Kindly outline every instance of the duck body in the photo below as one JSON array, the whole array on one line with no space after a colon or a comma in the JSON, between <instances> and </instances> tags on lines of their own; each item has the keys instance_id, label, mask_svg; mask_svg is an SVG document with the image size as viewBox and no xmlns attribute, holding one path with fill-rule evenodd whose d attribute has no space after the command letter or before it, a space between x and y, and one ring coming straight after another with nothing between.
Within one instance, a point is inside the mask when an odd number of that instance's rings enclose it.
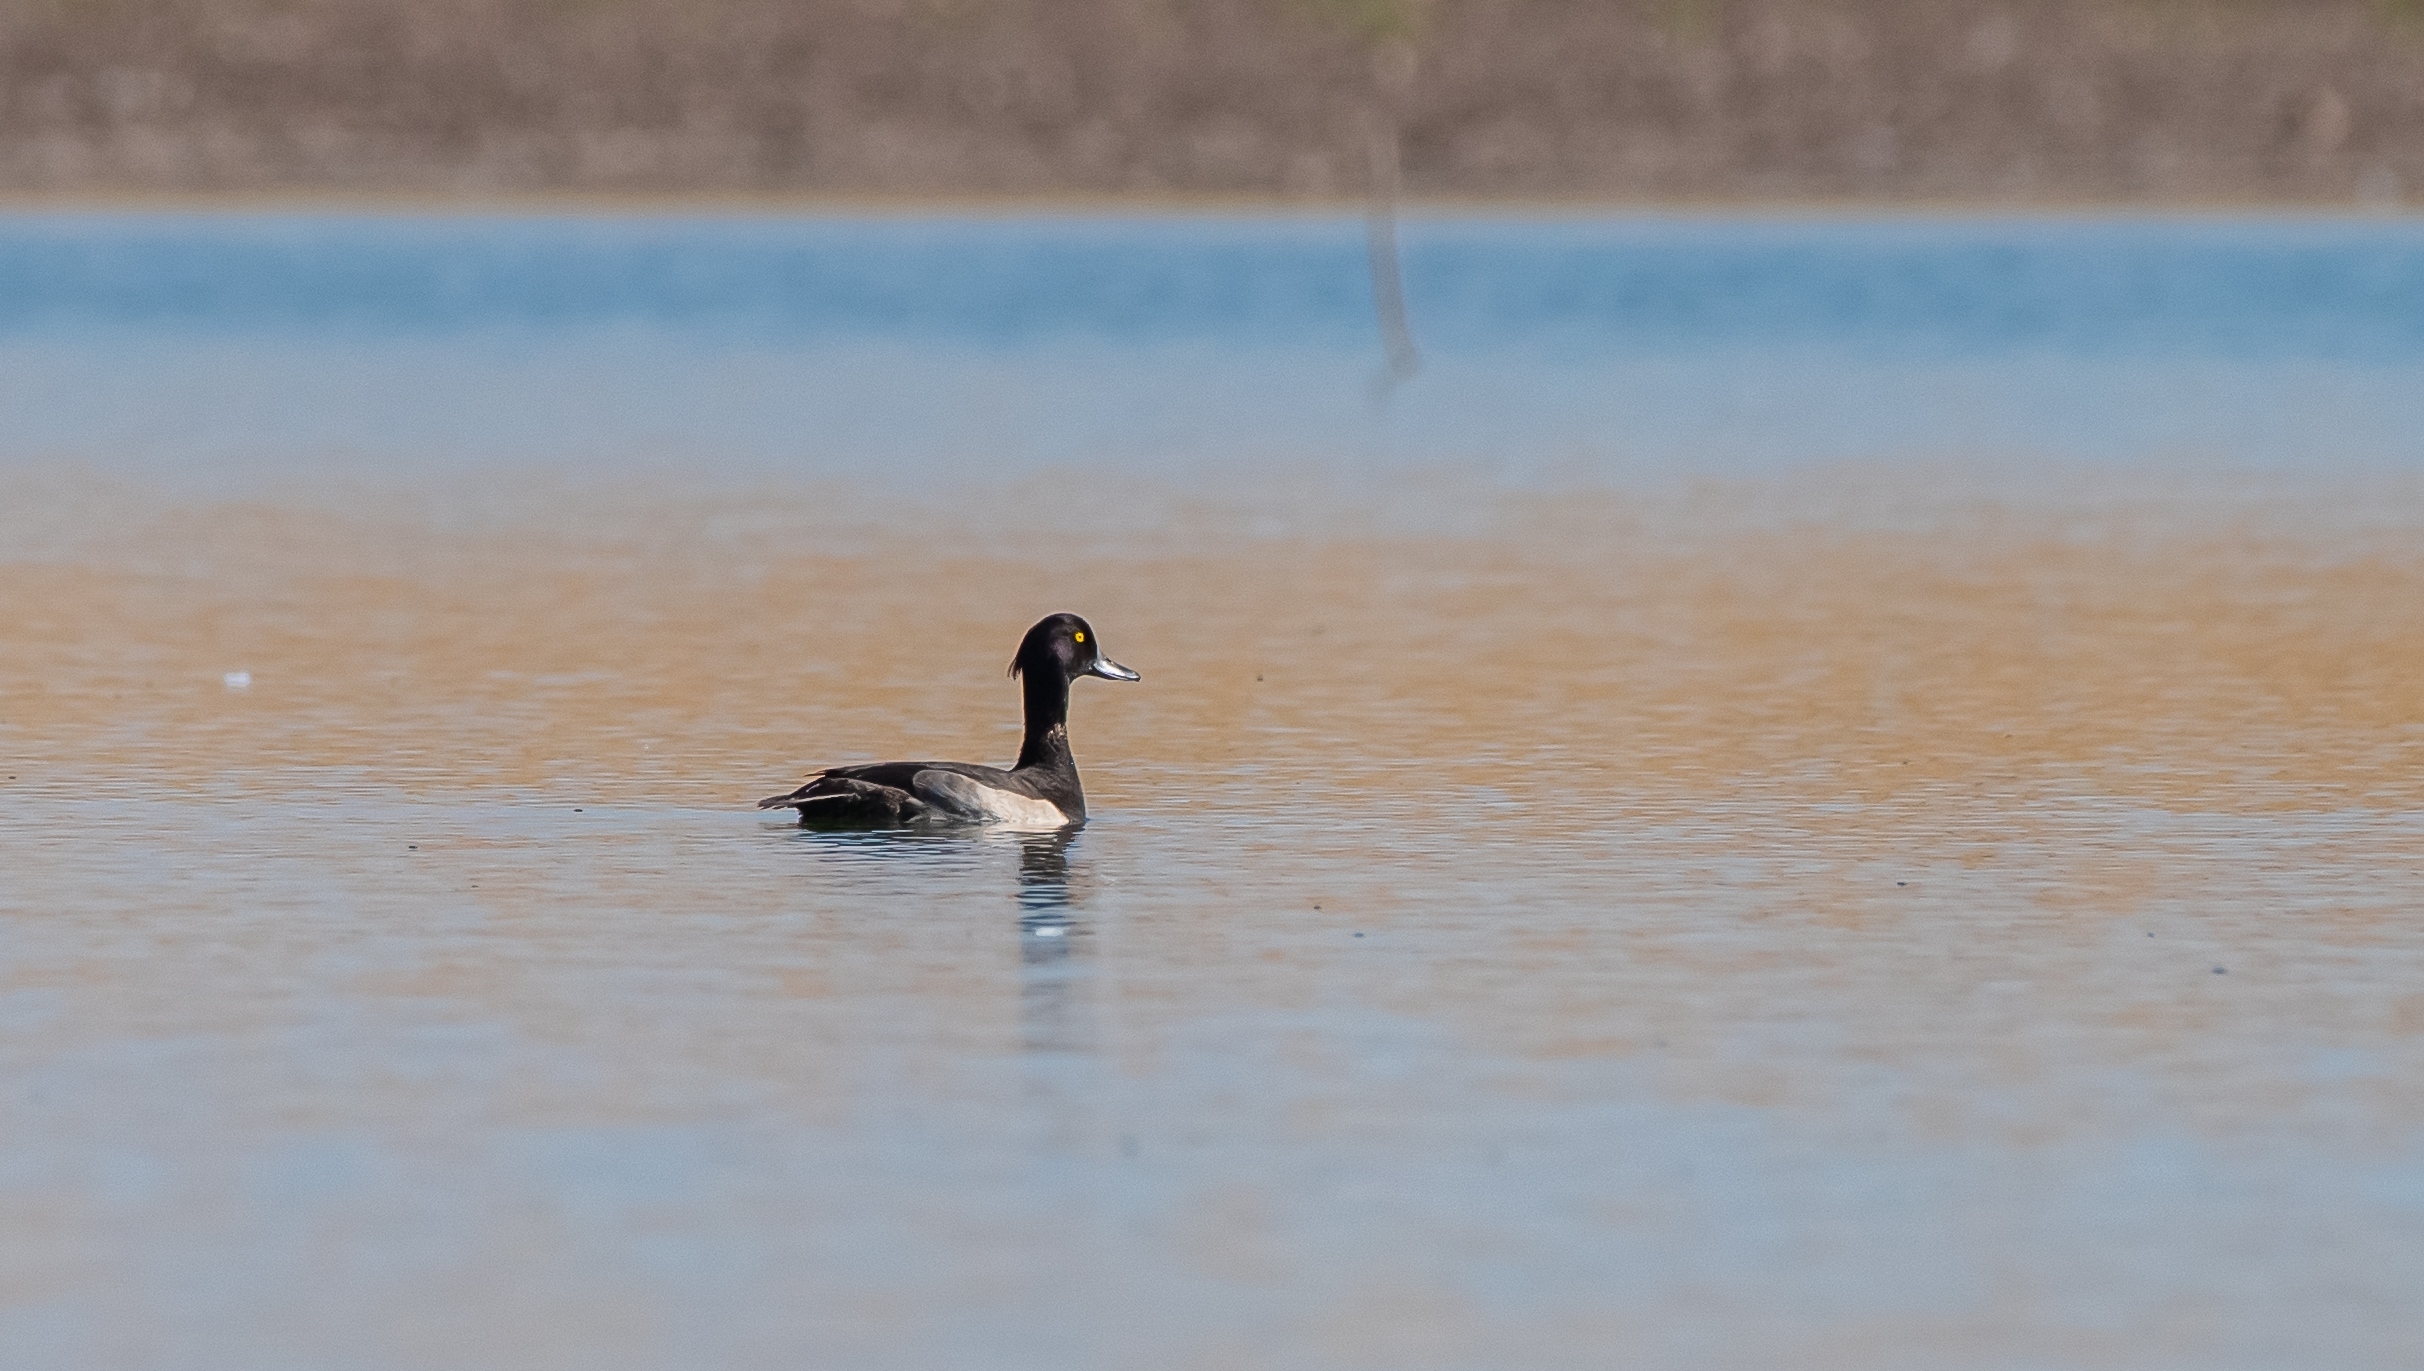
<instances>
[{"instance_id":1,"label":"duck body","mask_svg":"<svg viewBox=\"0 0 2424 1371\"><path fill-rule=\"evenodd\" d=\"M1072 765L1062 786L1050 783L1061 778L966 763L940 762L890 762L828 768L795 791L759 802L761 808L796 807L803 823L860 826L904 826L922 823L995 824L1018 830L1052 830L1083 822L1086 811Z\"/></svg>"},{"instance_id":2,"label":"duck body","mask_svg":"<svg viewBox=\"0 0 2424 1371\"><path fill-rule=\"evenodd\" d=\"M1090 625L1074 614L1055 614L1036 624L1023 640L1010 672L1023 680L1026 733L1019 760L1009 770L960 762L891 762L828 767L791 792L759 801L759 808L796 808L803 826L876 827L976 824L1031 831L1054 830L1084 823L1086 816L1082 787L1067 736L1068 690L1073 679L1086 674L1123 682L1139 680L1139 674L1103 656Z\"/></svg>"}]
</instances>

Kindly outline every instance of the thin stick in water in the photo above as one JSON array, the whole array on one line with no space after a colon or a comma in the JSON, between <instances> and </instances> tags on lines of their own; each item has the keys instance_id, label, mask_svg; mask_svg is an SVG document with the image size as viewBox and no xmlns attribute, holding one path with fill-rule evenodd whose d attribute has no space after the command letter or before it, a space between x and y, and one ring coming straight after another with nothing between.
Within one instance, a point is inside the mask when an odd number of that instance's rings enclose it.
<instances>
[{"instance_id":1,"label":"thin stick in water","mask_svg":"<svg viewBox=\"0 0 2424 1371\"><path fill-rule=\"evenodd\" d=\"M1370 173L1370 192L1366 230L1374 302L1385 358L1383 369L1373 385L1376 400L1385 400L1393 389L1418 371L1421 358L1411 333L1404 295L1396 228L1396 204L1399 188L1399 149L1395 119L1376 108L1367 120Z\"/></svg>"}]
</instances>

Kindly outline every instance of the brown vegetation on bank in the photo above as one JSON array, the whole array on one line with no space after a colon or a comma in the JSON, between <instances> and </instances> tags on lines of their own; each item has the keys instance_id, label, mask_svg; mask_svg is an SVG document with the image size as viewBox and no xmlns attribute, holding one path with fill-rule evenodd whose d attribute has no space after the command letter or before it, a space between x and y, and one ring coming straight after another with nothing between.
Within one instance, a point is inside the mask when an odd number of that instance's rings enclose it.
<instances>
[{"instance_id":1,"label":"brown vegetation on bank","mask_svg":"<svg viewBox=\"0 0 2424 1371\"><path fill-rule=\"evenodd\" d=\"M476 0L0 0L0 189L16 191L528 191L1358 195L1366 179L1365 121L1377 100L1397 104L1407 189L1432 196L2386 201L2424 190L2424 7L2415 0Z\"/></svg>"}]
</instances>

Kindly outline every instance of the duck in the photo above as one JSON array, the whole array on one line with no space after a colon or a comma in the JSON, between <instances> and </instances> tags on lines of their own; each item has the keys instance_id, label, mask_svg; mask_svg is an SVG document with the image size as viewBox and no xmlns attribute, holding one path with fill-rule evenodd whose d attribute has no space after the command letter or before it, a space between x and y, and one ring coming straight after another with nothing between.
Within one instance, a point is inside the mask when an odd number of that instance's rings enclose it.
<instances>
[{"instance_id":1,"label":"duck","mask_svg":"<svg viewBox=\"0 0 2424 1371\"><path fill-rule=\"evenodd\" d=\"M1067 734L1069 690L1074 680L1089 676L1120 682L1139 682L1141 674L1105 656L1093 627L1079 615L1058 612L1037 622L1023 637L1008 672L1023 683L1025 729L1021 752L1010 770L959 762L891 762L827 767L794 790L758 801L758 809L796 808L803 827L907 827L937 825L988 825L1027 832L1074 828L1087 820L1083 791Z\"/></svg>"}]
</instances>

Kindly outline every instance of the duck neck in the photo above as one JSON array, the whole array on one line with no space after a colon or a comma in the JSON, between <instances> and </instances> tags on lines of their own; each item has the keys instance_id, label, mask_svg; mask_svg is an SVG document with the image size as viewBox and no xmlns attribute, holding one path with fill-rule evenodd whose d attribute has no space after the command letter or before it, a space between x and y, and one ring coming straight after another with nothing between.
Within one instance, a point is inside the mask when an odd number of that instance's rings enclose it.
<instances>
[{"instance_id":1,"label":"duck neck","mask_svg":"<svg viewBox=\"0 0 2424 1371\"><path fill-rule=\"evenodd\" d=\"M1039 768L1074 771L1074 761L1068 745L1066 729L1069 683L1057 669L1031 670L1023 674L1025 735L1015 769Z\"/></svg>"}]
</instances>

